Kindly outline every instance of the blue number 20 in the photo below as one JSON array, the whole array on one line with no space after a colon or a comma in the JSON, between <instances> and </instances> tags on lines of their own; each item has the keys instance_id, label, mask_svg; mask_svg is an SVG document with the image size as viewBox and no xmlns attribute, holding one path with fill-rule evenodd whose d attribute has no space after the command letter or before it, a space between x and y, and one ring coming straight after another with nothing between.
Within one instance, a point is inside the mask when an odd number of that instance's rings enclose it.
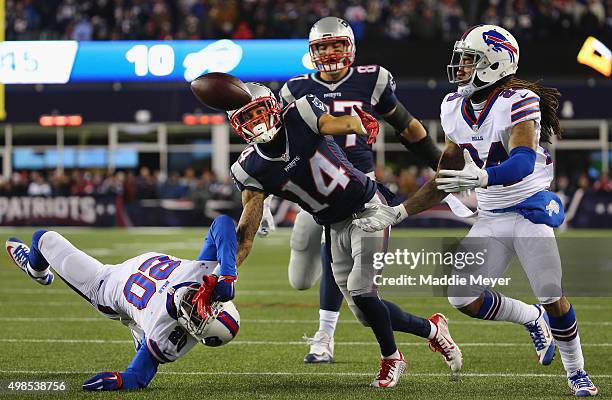
<instances>
[{"instance_id":1,"label":"blue number 20","mask_svg":"<svg viewBox=\"0 0 612 400\"><path fill-rule=\"evenodd\" d=\"M180 261L173 261L167 256L158 255L148 259L138 268L139 272L131 275L126 282L123 292L128 302L140 310L145 308L156 290L156 283L148 277L143 274L148 268L150 277L156 280L162 280L167 279L174 270L180 265ZM132 291L134 285L138 285L143 292L139 295Z\"/></svg>"}]
</instances>

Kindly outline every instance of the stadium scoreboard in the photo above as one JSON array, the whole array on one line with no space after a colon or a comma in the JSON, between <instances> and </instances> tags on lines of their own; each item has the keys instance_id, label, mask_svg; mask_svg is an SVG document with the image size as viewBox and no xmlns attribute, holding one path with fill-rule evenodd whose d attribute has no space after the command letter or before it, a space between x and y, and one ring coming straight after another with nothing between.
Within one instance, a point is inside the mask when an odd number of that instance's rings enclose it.
<instances>
[{"instance_id":1,"label":"stadium scoreboard","mask_svg":"<svg viewBox=\"0 0 612 400\"><path fill-rule=\"evenodd\" d=\"M184 41L28 41L9 41L0 43L0 84L54 84L94 82L184 82L189 81L206 72L226 72L245 80L267 81L284 80L296 75L314 71L308 52L308 41L304 39L270 40L221 40Z\"/></svg>"}]
</instances>

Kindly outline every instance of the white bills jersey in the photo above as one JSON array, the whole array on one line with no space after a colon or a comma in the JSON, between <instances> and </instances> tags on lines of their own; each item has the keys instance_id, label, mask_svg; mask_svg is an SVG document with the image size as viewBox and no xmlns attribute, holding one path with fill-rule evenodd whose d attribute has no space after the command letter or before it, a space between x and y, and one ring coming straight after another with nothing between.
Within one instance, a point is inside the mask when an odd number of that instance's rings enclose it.
<instances>
[{"instance_id":1,"label":"white bills jersey","mask_svg":"<svg viewBox=\"0 0 612 400\"><path fill-rule=\"evenodd\" d=\"M540 117L539 98L534 92L524 89L507 89L490 98L477 116L474 112L468 100L456 93L446 95L441 106L441 124L447 138L462 148L469 151L475 163L482 168L495 166L508 159L509 140L512 129L516 124L533 119L538 143L540 139ZM476 189L479 209L484 210L500 209L512 206L549 187L553 177L552 159L546 150L538 145L534 171L520 181L503 185L490 186Z\"/></svg>"},{"instance_id":2,"label":"white bills jersey","mask_svg":"<svg viewBox=\"0 0 612 400\"><path fill-rule=\"evenodd\" d=\"M174 291L180 287L195 283L202 283L203 275L210 275L217 266L217 261L199 261L180 259L160 253L149 252L130 259L118 265L107 265L98 290L98 302L109 306L120 315L124 323L134 331L144 333L144 343L135 338L138 343L146 345L149 351L160 363L171 362L188 352L198 342L179 325L176 318L176 309L173 299Z\"/></svg>"}]
</instances>

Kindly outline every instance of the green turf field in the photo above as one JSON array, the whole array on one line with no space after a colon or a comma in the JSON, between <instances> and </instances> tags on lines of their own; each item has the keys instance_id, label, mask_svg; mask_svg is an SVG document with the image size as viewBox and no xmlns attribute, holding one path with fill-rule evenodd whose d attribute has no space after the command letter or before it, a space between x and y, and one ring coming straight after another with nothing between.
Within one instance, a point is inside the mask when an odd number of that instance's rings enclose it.
<instances>
[{"instance_id":1,"label":"green turf field","mask_svg":"<svg viewBox=\"0 0 612 400\"><path fill-rule=\"evenodd\" d=\"M444 298L390 297L415 315L428 316L434 312L443 312L450 320L451 333L462 348L464 357L463 371L460 380L451 380L446 366L439 354L430 352L424 340L405 334L396 334L399 346L406 356L408 368L397 388L385 391L370 389L368 385L378 368L378 349L371 331L357 323L348 309L343 308L336 338L336 363L332 365L304 365L302 360L307 348L300 339L304 333L312 335L317 328L318 290L294 291L287 282L288 243L289 231L283 230L266 239L257 239L252 253L240 272L236 302L241 314L241 328L237 339L223 348L197 347L177 362L161 366L158 375L146 391L116 394L86 393L80 390L81 382L98 372L124 370L134 353L129 331L118 322L106 320L58 279L51 287L42 287L25 277L3 252L0 268L0 379L67 381L70 389L58 398L252 399L263 398L387 399L438 398L442 399L509 398L549 399L570 398L559 354L551 366L543 367L537 364L528 335L521 327L505 323L482 322L470 319L453 310ZM196 257L205 231L190 229L92 230L91 229L57 229L82 249L106 263L116 263L146 251L160 251L186 258ZM578 317L587 369L605 398L612 392L612 303L610 298L573 298ZM393 237L416 235L463 235L463 231L394 230ZM4 239L14 233L28 240L33 229L1 230ZM579 232L580 236L612 236L609 232ZM0 393L0 398L12 399L19 396ZM25 395L24 398L51 397L47 395Z\"/></svg>"}]
</instances>

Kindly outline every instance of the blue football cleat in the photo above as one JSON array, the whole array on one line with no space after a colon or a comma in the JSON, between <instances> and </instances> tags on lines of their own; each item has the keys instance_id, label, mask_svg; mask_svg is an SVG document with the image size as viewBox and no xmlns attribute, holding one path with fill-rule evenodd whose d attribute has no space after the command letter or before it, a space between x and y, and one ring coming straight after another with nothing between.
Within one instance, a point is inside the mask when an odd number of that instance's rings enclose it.
<instances>
[{"instance_id":1,"label":"blue football cleat","mask_svg":"<svg viewBox=\"0 0 612 400\"><path fill-rule=\"evenodd\" d=\"M37 271L31 268L29 261L29 255L30 251L29 247L16 237L11 237L6 242L6 249L9 256L13 261L21 270L38 283L44 285L49 285L54 281L54 276L48 267L45 271Z\"/></svg>"},{"instance_id":2,"label":"blue football cleat","mask_svg":"<svg viewBox=\"0 0 612 400\"><path fill-rule=\"evenodd\" d=\"M530 336L534 344L539 363L543 365L549 365L552 361L555 355L555 344L550 327L548 316L542 306L538 304L534 305L539 311L539 315L537 319L524 325Z\"/></svg>"},{"instance_id":3,"label":"blue football cleat","mask_svg":"<svg viewBox=\"0 0 612 400\"><path fill-rule=\"evenodd\" d=\"M577 397L585 397L596 396L598 393L598 388L594 385L590 379L589 375L583 370L579 369L573 373L568 377L568 384L573 393Z\"/></svg>"}]
</instances>

